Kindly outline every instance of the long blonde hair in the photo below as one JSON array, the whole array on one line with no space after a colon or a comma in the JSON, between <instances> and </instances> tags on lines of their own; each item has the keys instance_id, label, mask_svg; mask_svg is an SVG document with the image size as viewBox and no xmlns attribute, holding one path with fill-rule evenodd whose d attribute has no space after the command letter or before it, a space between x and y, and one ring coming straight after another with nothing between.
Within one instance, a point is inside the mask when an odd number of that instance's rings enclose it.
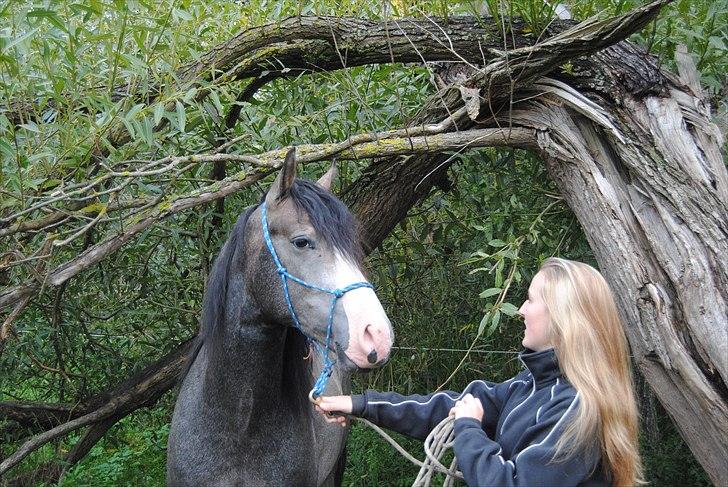
<instances>
[{"instance_id":1,"label":"long blonde hair","mask_svg":"<svg viewBox=\"0 0 728 487\"><path fill-rule=\"evenodd\" d=\"M638 441L638 416L626 339L611 291L602 275L595 269L587 264L556 258L548 258L540 269L544 279L541 295L549 314L551 341L563 373L579 394L580 405L573 420L567 427L557 443L557 457L561 455L569 456L577 451L595 447L594 438L598 438L603 468L615 486L630 486L643 483Z\"/></svg>"}]
</instances>

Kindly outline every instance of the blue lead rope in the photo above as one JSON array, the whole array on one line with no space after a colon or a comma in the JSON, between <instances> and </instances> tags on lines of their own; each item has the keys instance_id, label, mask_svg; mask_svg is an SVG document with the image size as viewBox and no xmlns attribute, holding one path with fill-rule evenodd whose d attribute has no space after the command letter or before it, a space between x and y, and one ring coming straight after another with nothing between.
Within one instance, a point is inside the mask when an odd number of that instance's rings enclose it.
<instances>
[{"instance_id":1,"label":"blue lead rope","mask_svg":"<svg viewBox=\"0 0 728 487\"><path fill-rule=\"evenodd\" d=\"M283 289L288 308L295 325L317 349L323 358L323 368L310 394L311 397L316 398L322 394L332 373L335 362L329 356L333 327L333 320L336 303L346 292L363 287L374 289L370 282L357 282L338 289L329 289L310 284L290 274L282 264L275 250L269 231L267 219L267 206L265 201L261 206L261 217L264 240L277 268L277 273L281 276ZM331 303L327 326L326 341L324 348L314 337L308 335L303 329L296 314L289 292L288 279L302 286L329 294L333 296Z\"/></svg>"}]
</instances>

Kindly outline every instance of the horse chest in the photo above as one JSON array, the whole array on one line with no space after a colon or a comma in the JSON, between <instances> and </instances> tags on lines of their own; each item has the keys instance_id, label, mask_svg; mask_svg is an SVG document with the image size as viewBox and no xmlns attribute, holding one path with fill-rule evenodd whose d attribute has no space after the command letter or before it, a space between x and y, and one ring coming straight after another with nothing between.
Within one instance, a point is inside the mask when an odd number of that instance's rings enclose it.
<instances>
[{"instance_id":1,"label":"horse chest","mask_svg":"<svg viewBox=\"0 0 728 487\"><path fill-rule=\"evenodd\" d=\"M209 429L198 438L199 447L190 452L186 462L188 470L181 477L193 481L190 485L223 485L227 486L260 485L317 485L317 470L312 435L303 428L290 423L283 423L262 419L257 422L254 418L246 431L237 431L229 425L218 430Z\"/></svg>"},{"instance_id":2,"label":"horse chest","mask_svg":"<svg viewBox=\"0 0 728 487\"><path fill-rule=\"evenodd\" d=\"M263 479L274 485L316 485L317 464L314 433L310 419L306 417L298 417L288 412L274 411L269 416L253 416L248 423L247 429L238 436L239 447L235 452L239 457L239 468L243 477Z\"/></svg>"},{"instance_id":3,"label":"horse chest","mask_svg":"<svg viewBox=\"0 0 728 487\"><path fill-rule=\"evenodd\" d=\"M168 481L170 485L317 485L317 463L314 445L314 432L310 416L297 414L284 407L244 394L221 401L221 394L214 395L217 400L211 400L211 390L202 388L202 372L194 367L180 393L175 413L168 452ZM240 384L240 391L246 389Z\"/></svg>"}]
</instances>

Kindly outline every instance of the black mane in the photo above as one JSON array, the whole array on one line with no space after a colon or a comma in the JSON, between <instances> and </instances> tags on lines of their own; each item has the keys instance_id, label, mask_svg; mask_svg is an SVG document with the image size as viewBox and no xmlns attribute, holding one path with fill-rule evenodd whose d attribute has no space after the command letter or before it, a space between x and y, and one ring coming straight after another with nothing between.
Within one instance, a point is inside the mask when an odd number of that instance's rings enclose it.
<instances>
[{"instance_id":1,"label":"black mane","mask_svg":"<svg viewBox=\"0 0 728 487\"><path fill-rule=\"evenodd\" d=\"M180 383L184 379L196 358L203 344L213 342L217 330L224 327L224 321L226 314L227 291L231 273L236 265L235 258L241 259L243 257L236 251L244 249L245 228L250 215L258 206L254 205L250 207L239 217L228 238L215 260L209 275L203 298L203 307L200 322L200 330L180 378Z\"/></svg>"}]
</instances>

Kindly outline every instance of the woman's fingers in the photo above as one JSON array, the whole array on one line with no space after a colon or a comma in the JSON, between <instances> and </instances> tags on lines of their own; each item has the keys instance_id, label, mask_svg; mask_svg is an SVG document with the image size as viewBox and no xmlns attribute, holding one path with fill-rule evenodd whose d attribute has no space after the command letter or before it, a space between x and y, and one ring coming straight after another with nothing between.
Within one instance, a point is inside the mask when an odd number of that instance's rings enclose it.
<instances>
[{"instance_id":1,"label":"woman's fingers","mask_svg":"<svg viewBox=\"0 0 728 487\"><path fill-rule=\"evenodd\" d=\"M335 423L339 424L343 427L348 425L348 420L345 414L351 414L353 409L353 404L352 397L348 395L343 395L341 396L321 396L316 399L315 410L322 414L328 423Z\"/></svg>"},{"instance_id":2,"label":"woman's fingers","mask_svg":"<svg viewBox=\"0 0 728 487\"><path fill-rule=\"evenodd\" d=\"M346 425L346 416L337 415L333 413L323 410L317 406L315 406L315 410L324 416L324 419L329 423L336 423Z\"/></svg>"},{"instance_id":3,"label":"woman's fingers","mask_svg":"<svg viewBox=\"0 0 728 487\"><path fill-rule=\"evenodd\" d=\"M472 417L476 419L482 420L483 414L483 410L481 401L470 394L467 394L455 403L454 407L450 410L449 415L458 419L462 417Z\"/></svg>"},{"instance_id":4,"label":"woman's fingers","mask_svg":"<svg viewBox=\"0 0 728 487\"><path fill-rule=\"evenodd\" d=\"M339 412L349 414L352 412L352 401L351 396L322 396L316 399L316 403L323 411L332 412Z\"/></svg>"}]
</instances>

